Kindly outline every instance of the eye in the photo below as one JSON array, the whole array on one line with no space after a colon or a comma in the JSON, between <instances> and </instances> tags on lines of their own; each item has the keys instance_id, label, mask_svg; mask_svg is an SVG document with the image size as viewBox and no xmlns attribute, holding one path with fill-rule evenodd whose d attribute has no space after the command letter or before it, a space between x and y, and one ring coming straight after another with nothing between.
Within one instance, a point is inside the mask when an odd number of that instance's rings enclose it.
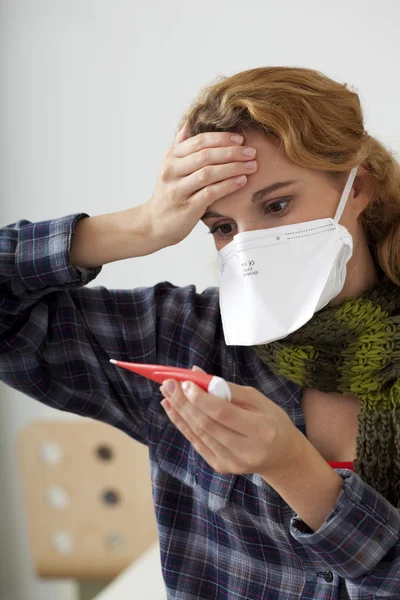
<instances>
[{"instance_id":1,"label":"eye","mask_svg":"<svg viewBox=\"0 0 400 600\"><path fill-rule=\"evenodd\" d=\"M236 225L233 223L225 223L220 225L216 225L213 227L211 227L208 233L213 234L211 235L217 234L217 237L224 238L228 237L232 235L236 228Z\"/></svg>"},{"instance_id":2,"label":"eye","mask_svg":"<svg viewBox=\"0 0 400 600\"><path fill-rule=\"evenodd\" d=\"M272 201L264 207L264 213L266 214L281 215L286 213L290 203L293 198L290 197Z\"/></svg>"}]
</instances>

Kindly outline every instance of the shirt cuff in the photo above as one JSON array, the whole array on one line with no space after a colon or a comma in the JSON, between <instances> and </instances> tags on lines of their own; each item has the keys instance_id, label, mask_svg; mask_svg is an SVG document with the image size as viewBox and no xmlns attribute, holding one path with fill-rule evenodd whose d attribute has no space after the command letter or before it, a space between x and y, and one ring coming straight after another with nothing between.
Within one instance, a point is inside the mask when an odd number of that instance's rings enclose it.
<instances>
[{"instance_id":1,"label":"shirt cuff","mask_svg":"<svg viewBox=\"0 0 400 600\"><path fill-rule=\"evenodd\" d=\"M366 483L355 473L346 469L337 469L338 474L343 478L343 485L333 509L319 529L313 532L299 516L295 515L290 522L290 534L305 547L313 552L340 576L348 579L357 577L375 568L394 544L399 543L400 521L400 512L379 493Z\"/></svg>"},{"instance_id":2,"label":"shirt cuff","mask_svg":"<svg viewBox=\"0 0 400 600\"><path fill-rule=\"evenodd\" d=\"M16 266L18 273L26 288L30 290L35 291L45 288L65 286L80 287L85 285L95 278L101 271L101 266L90 269L72 265L70 261L70 252L75 226L80 219L90 216L85 213L80 213L57 219L26 224L20 229L16 251Z\"/></svg>"}]
</instances>

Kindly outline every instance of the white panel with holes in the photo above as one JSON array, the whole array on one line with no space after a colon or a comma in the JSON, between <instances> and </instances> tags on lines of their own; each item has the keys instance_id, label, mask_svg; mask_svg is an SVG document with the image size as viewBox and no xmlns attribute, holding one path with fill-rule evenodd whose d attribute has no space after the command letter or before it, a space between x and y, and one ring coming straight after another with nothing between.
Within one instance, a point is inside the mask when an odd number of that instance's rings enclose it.
<instances>
[{"instance_id":1,"label":"white panel with holes","mask_svg":"<svg viewBox=\"0 0 400 600\"><path fill-rule=\"evenodd\" d=\"M21 432L19 440L19 455L32 553L36 572L43 577L59 577L100 580L111 580L158 540L152 500L147 448L110 426L87 419L80 421L44 421L32 424Z\"/></svg>"}]
</instances>

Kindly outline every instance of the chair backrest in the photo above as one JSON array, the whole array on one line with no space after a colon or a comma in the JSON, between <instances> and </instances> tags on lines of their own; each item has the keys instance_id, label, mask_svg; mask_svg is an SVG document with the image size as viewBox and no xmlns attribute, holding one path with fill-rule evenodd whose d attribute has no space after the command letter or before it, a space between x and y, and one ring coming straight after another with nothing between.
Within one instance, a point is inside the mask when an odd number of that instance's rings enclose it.
<instances>
[{"instance_id":1,"label":"chair backrest","mask_svg":"<svg viewBox=\"0 0 400 600\"><path fill-rule=\"evenodd\" d=\"M157 532L152 499L147 447L137 442L113 427L88 419L36 422L21 430L18 440L18 452L34 568L39 576L54 578L58 577L92 580L109 580L117 575L157 541Z\"/></svg>"}]
</instances>

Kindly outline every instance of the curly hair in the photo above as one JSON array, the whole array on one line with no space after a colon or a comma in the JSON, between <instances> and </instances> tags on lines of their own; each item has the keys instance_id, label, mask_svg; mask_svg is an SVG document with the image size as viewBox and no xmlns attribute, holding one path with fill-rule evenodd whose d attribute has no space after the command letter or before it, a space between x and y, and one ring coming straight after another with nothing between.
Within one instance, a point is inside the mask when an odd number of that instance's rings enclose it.
<instances>
[{"instance_id":1,"label":"curly hair","mask_svg":"<svg viewBox=\"0 0 400 600\"><path fill-rule=\"evenodd\" d=\"M180 127L188 120L190 136L209 131L230 131L244 134L252 130L261 131L268 140L282 145L289 159L296 164L308 168L325 171L334 178L340 177L353 167L362 164L367 170L366 185L371 186L371 200L361 216L371 251L379 267L396 285L400 285L400 166L391 151L365 131L363 113L358 95L346 85L335 81L315 70L292 67L261 67L240 72L229 77L222 77L205 88L183 116Z\"/></svg>"}]
</instances>

